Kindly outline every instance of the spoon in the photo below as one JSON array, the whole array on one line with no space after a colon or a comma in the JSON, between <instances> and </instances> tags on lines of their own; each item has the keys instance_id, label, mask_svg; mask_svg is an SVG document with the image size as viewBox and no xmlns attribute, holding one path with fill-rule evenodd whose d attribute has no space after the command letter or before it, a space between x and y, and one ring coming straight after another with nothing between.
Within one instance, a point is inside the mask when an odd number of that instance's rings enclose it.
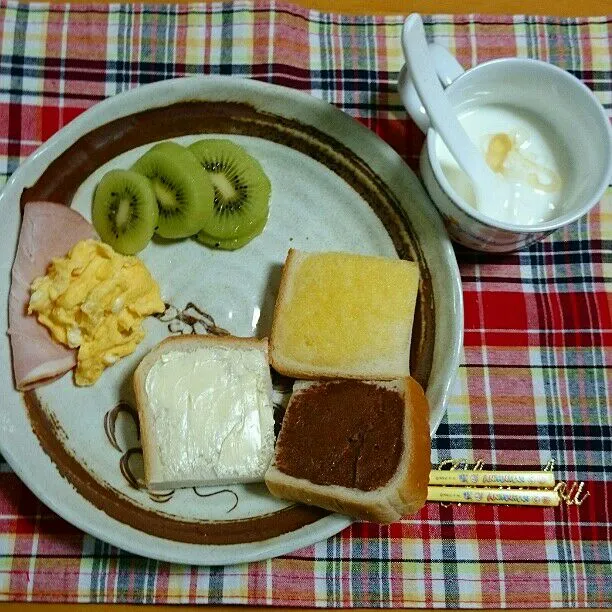
<instances>
[{"instance_id":1,"label":"spoon","mask_svg":"<svg viewBox=\"0 0 612 612\"><path fill-rule=\"evenodd\" d=\"M414 12L405 21L402 33L402 45L408 70L421 102L427 113L431 125L439 135L453 156L472 182L478 210L484 214L494 217L495 209L503 206L505 199L499 179L489 167L457 118L456 114L445 93L433 66L426 40L423 23L420 15Z\"/></svg>"}]
</instances>

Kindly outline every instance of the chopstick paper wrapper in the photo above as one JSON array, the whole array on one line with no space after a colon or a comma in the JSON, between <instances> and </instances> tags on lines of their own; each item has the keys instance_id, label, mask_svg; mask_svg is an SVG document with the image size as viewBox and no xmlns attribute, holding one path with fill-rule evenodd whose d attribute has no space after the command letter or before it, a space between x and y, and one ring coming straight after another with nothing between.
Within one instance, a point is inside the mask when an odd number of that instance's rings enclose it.
<instances>
[{"instance_id":1,"label":"chopstick paper wrapper","mask_svg":"<svg viewBox=\"0 0 612 612\"><path fill-rule=\"evenodd\" d=\"M569 484L563 481L556 483L552 472L555 460L550 460L542 470L534 471L497 471L483 470L483 460L477 460L472 469L468 469L468 461L461 459L446 459L436 469L430 472L427 501L446 503L470 503L557 507L562 501L569 506L580 506L589 495L589 491L583 492L584 482Z\"/></svg>"},{"instance_id":2,"label":"chopstick paper wrapper","mask_svg":"<svg viewBox=\"0 0 612 612\"><path fill-rule=\"evenodd\" d=\"M473 487L516 487L552 489L555 485L554 473L547 471L536 471L532 472L508 471L502 472L479 470L434 470L430 472L429 485Z\"/></svg>"},{"instance_id":3,"label":"chopstick paper wrapper","mask_svg":"<svg viewBox=\"0 0 612 612\"><path fill-rule=\"evenodd\" d=\"M556 490L510 489L504 489L485 487L472 488L459 486L429 486L427 500L440 502L498 504L505 504L531 506L559 506L560 498Z\"/></svg>"}]
</instances>

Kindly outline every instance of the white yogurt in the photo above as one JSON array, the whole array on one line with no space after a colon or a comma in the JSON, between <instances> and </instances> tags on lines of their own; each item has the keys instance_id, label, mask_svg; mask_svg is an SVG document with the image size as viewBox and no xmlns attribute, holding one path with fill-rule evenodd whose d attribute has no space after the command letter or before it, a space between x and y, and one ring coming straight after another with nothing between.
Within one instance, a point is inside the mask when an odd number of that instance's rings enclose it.
<instances>
[{"instance_id":1,"label":"white yogurt","mask_svg":"<svg viewBox=\"0 0 612 612\"><path fill-rule=\"evenodd\" d=\"M562 199L564 177L569 176L569 160L563 151L555 150L554 143L560 140L545 122L535 116L512 107L498 104L477 107L459 115L459 119L470 138L482 153L488 164L506 185L503 193L507 194L498 205L486 205L486 214L500 221L522 225L531 225L550 219L558 214ZM479 209L470 179L461 169L443 142L438 137L437 154L442 171L458 196L473 207Z\"/></svg>"}]
</instances>

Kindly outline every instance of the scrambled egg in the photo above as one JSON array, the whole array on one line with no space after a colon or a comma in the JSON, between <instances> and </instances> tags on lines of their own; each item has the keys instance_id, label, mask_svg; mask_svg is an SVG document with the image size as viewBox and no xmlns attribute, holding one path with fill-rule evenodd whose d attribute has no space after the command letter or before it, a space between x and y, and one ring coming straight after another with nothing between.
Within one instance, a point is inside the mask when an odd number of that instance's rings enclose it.
<instances>
[{"instance_id":1,"label":"scrambled egg","mask_svg":"<svg viewBox=\"0 0 612 612\"><path fill-rule=\"evenodd\" d=\"M124 256L117 253L107 244L91 239L78 242L65 257L53 259L45 276L36 279L32 282L28 314L37 313L38 321L49 329L55 340L72 348L78 348L75 382L79 386L92 385L107 367L122 357L131 353L144 337L142 322L147 315L164 312L164 304L160 296L159 288L142 262L134 256Z\"/></svg>"}]
</instances>

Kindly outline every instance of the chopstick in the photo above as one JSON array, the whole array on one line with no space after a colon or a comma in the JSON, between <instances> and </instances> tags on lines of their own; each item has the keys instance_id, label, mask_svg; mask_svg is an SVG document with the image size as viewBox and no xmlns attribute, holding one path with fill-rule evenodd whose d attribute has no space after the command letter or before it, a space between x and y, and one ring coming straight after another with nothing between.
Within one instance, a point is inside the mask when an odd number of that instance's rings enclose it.
<instances>
[{"instance_id":1,"label":"chopstick","mask_svg":"<svg viewBox=\"0 0 612 612\"><path fill-rule=\"evenodd\" d=\"M569 506L580 506L590 494L586 490L583 494L584 482L569 484L563 481L556 483L553 473L554 459L549 460L546 466L541 470L515 471L504 471L482 470L484 462L480 459L468 470L468 461L461 459L447 459L440 463L437 469L430 471L427 501L447 503L469 503L556 507L562 502Z\"/></svg>"},{"instance_id":2,"label":"chopstick","mask_svg":"<svg viewBox=\"0 0 612 612\"><path fill-rule=\"evenodd\" d=\"M474 488L447 486L428 486L427 501L433 501L451 503L503 504L529 506L558 506L560 502L559 494L553 489L544 490L524 489L505 489L485 487Z\"/></svg>"},{"instance_id":3,"label":"chopstick","mask_svg":"<svg viewBox=\"0 0 612 612\"><path fill-rule=\"evenodd\" d=\"M498 504L530 506L558 506L561 500L552 471L548 470L532 471L501 471L481 470L481 462L476 469L439 469L430 471L427 501L454 503Z\"/></svg>"},{"instance_id":4,"label":"chopstick","mask_svg":"<svg viewBox=\"0 0 612 612\"><path fill-rule=\"evenodd\" d=\"M508 487L551 488L555 486L554 474L549 471L496 471L474 470L431 470L429 480L429 485L476 487L494 487L499 486Z\"/></svg>"}]
</instances>

